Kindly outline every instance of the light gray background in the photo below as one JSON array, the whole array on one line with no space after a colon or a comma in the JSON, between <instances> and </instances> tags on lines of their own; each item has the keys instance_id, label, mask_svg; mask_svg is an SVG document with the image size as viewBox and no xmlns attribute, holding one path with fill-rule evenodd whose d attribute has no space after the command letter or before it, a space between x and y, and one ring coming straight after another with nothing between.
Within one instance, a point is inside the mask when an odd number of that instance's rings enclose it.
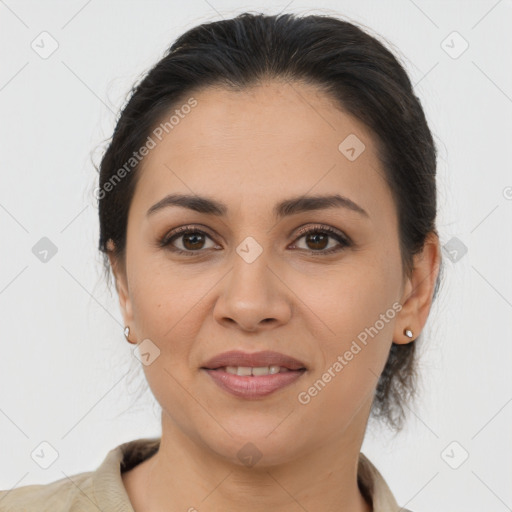
<instances>
[{"instance_id":1,"label":"light gray background","mask_svg":"<svg viewBox=\"0 0 512 512\"><path fill-rule=\"evenodd\" d=\"M203 22L227 18L244 11L315 13L334 14L364 25L394 47L409 73L424 107L439 150L439 229L443 245L464 244L468 252L454 262L445 249L445 281L428 323L428 342L421 347L421 395L403 432L394 439L388 431L371 424L362 449L382 472L400 504L417 512L512 510L512 376L512 284L512 176L510 170L512 138L511 1L321 1L239 2L223 0L157 1L73 1L49 2L0 0L0 142L1 146L0 227L1 240L0 303L2 350L0 360L0 488L48 482L97 467L109 450L127 440L160 434L159 411L149 392L130 405L141 381L136 380L138 362L124 339L116 294L109 295L103 282L97 245L98 229L96 202L93 196L97 175L91 161L99 162L103 141L111 135L117 113L134 81L163 55L166 48L185 30ZM58 459L47 469L40 468L30 455L45 440L58 451ZM45 263L31 250L42 237L48 237L59 251ZM55 53L43 60L30 44L51 48L46 31L59 43ZM451 468L460 462L465 451L470 457L457 469ZM470 47L458 57L466 40Z\"/></svg>"}]
</instances>

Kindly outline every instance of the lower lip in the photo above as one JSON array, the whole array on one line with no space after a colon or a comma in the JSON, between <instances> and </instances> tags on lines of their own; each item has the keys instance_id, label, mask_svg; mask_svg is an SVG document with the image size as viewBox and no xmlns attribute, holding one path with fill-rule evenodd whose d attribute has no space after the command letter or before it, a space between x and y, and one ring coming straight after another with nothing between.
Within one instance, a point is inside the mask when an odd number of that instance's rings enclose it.
<instances>
[{"instance_id":1,"label":"lower lip","mask_svg":"<svg viewBox=\"0 0 512 512\"><path fill-rule=\"evenodd\" d=\"M249 399L254 399L264 397L294 382L304 374L305 370L282 372L276 374L255 376L242 376L231 374L221 370L204 369L211 377L217 385L226 391L238 397Z\"/></svg>"}]
</instances>

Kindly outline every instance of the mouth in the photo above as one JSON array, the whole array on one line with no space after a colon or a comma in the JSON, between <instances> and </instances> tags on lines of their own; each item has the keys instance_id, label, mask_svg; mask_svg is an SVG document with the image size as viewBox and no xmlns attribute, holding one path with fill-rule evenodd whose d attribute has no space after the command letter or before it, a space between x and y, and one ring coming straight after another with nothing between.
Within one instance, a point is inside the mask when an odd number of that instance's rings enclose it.
<instances>
[{"instance_id":1,"label":"mouth","mask_svg":"<svg viewBox=\"0 0 512 512\"><path fill-rule=\"evenodd\" d=\"M229 374L241 376L255 376L274 375L278 373L283 373L293 371L302 371L307 369L303 367L294 370L281 366L273 365L271 366L252 367L248 366L227 366L216 368L202 368L204 369L208 369L216 371L221 371L225 372Z\"/></svg>"},{"instance_id":2,"label":"mouth","mask_svg":"<svg viewBox=\"0 0 512 512\"><path fill-rule=\"evenodd\" d=\"M239 351L232 351L217 355L199 369L206 372L221 389L239 398L250 399L262 398L293 383L307 371L307 367L300 361L290 356L271 351L267 351L250 354Z\"/></svg>"},{"instance_id":3,"label":"mouth","mask_svg":"<svg viewBox=\"0 0 512 512\"><path fill-rule=\"evenodd\" d=\"M305 364L294 357L273 351L264 351L253 353L249 353L235 350L222 353L215 356L203 364L201 368L205 369L216 370L221 368L225 370L229 373L234 373L247 376L250 369L252 375L269 374L279 373L281 370L286 371L302 370L307 369ZM244 373L237 373L240 371Z\"/></svg>"}]
</instances>

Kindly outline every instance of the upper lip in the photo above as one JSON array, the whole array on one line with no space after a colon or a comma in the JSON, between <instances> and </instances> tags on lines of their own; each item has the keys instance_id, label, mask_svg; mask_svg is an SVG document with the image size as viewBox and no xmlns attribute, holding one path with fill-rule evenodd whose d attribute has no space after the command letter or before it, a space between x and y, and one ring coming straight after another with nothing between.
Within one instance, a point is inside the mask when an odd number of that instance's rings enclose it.
<instances>
[{"instance_id":1,"label":"upper lip","mask_svg":"<svg viewBox=\"0 0 512 512\"><path fill-rule=\"evenodd\" d=\"M278 366L293 370L306 369L304 363L290 356L273 351L262 351L254 353L247 353L242 351L234 350L216 355L203 364L201 368L214 369L229 366L259 367L272 366Z\"/></svg>"}]
</instances>

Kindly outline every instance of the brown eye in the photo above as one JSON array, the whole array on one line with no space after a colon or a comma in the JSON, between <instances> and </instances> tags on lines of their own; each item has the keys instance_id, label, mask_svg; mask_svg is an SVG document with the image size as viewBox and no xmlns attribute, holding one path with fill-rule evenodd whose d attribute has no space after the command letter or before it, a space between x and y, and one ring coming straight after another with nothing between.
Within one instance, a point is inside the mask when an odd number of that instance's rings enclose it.
<instances>
[{"instance_id":1,"label":"brown eye","mask_svg":"<svg viewBox=\"0 0 512 512\"><path fill-rule=\"evenodd\" d=\"M172 232L170 236L166 236L160 243L160 246L181 254L194 255L194 253L202 253L204 249L214 248L215 244L209 247L204 247L208 239L214 242L208 234L195 228L185 227Z\"/></svg>"},{"instance_id":2,"label":"brown eye","mask_svg":"<svg viewBox=\"0 0 512 512\"><path fill-rule=\"evenodd\" d=\"M177 229L160 241L160 247L164 247L173 252L190 256L202 254L208 249L214 249L218 248L210 236L203 231L193 227L188 226ZM296 247L299 249L304 250L312 254L325 255L340 251L347 247L351 246L351 240L336 230L327 226L312 227L299 231L300 236L296 240L304 239L306 248ZM333 246L329 246L330 240L337 242ZM213 245L206 246L209 239Z\"/></svg>"},{"instance_id":3,"label":"brown eye","mask_svg":"<svg viewBox=\"0 0 512 512\"><path fill-rule=\"evenodd\" d=\"M323 233L316 232L306 235L305 239L307 244L312 244L307 246L315 250L321 250L327 247L330 236Z\"/></svg>"},{"instance_id":4,"label":"brown eye","mask_svg":"<svg viewBox=\"0 0 512 512\"><path fill-rule=\"evenodd\" d=\"M304 239L306 247L304 250L314 253L322 254L323 255L337 252L351 245L350 240L341 233L327 226L320 226L316 227L304 229L299 232L300 236L296 240ZM329 247L329 242L330 238L334 240L338 243L333 246ZM303 249L300 246L299 249Z\"/></svg>"},{"instance_id":5,"label":"brown eye","mask_svg":"<svg viewBox=\"0 0 512 512\"><path fill-rule=\"evenodd\" d=\"M185 248L188 250L200 249L204 243L204 234L196 232L186 233L186 234L182 235L182 242Z\"/></svg>"}]
</instances>

